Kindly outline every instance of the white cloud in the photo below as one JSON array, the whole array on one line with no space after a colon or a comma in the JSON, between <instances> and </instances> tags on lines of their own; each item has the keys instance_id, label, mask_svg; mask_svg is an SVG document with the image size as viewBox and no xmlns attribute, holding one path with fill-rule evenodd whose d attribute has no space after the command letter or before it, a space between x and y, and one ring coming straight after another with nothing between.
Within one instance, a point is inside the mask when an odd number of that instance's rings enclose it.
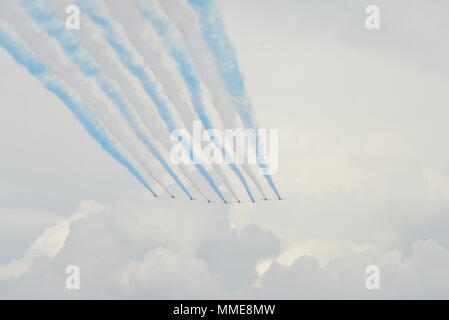
<instances>
[{"instance_id":1,"label":"white cloud","mask_svg":"<svg viewBox=\"0 0 449 320\"><path fill-rule=\"evenodd\" d=\"M279 241L272 233L255 226L243 227L239 230L232 228L225 209L212 213L208 209L209 205L186 201L183 207L196 210L179 211L173 201L154 200L143 193L128 193L109 207L108 214L98 215L92 214L103 211L107 208L91 202L83 205L77 214L45 230L27 251L24 258L9 265L14 278L1 278L0 297L51 298L167 298L171 299L246 298L422 298L430 297L441 298L449 297L448 284L449 250L434 240L419 240L414 242L409 251L393 247L400 242L395 230L381 230L374 232L370 242L363 244L338 238L318 239L292 244L281 251L279 247ZM65 267L70 264L79 265L81 272L81 291L73 292L64 289ZM378 265L381 271L381 291L368 291L364 285L366 277L365 267L372 264ZM178 230L179 237L174 236Z\"/></svg>"},{"instance_id":2,"label":"white cloud","mask_svg":"<svg viewBox=\"0 0 449 320\"><path fill-rule=\"evenodd\" d=\"M52 258L64 247L66 239L70 232L70 228L71 224L92 214L99 213L108 209L92 201L87 201L80 204L80 211L73 214L70 218L60 219L57 224L46 229L31 245L25 252L22 258L14 259L5 265L0 265L0 279L16 278L21 276L31 268L34 260L40 257L47 257ZM13 220L17 221L15 216Z\"/></svg>"},{"instance_id":3,"label":"white cloud","mask_svg":"<svg viewBox=\"0 0 449 320\"><path fill-rule=\"evenodd\" d=\"M116 280L122 291L128 297L138 297L148 299L172 299L176 298L181 299L188 297L191 299L200 299L206 297L211 299L216 298L221 298L226 295L223 290L223 280L221 275L217 274L211 274L206 261L197 258L190 252L177 251L167 248L158 248L149 251L145 254L142 261L131 262L116 271Z\"/></svg>"}]
</instances>

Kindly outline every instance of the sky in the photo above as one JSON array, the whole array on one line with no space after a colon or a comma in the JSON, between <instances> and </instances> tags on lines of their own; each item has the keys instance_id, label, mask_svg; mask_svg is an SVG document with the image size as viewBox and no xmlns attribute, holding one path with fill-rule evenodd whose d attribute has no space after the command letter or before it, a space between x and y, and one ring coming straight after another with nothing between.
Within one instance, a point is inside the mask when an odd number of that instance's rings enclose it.
<instances>
[{"instance_id":1,"label":"sky","mask_svg":"<svg viewBox=\"0 0 449 320\"><path fill-rule=\"evenodd\" d=\"M184 200L153 199L129 173L102 150L85 132L64 105L11 58L6 51L0 49L0 151L0 298L119 299L439 299L449 299L449 153L446 148L447 126L449 44L446 40L449 22L445 16L449 6L446 1L399 0L395 1L225 0L222 5L227 32L236 49L247 88L262 127L278 129L280 138L279 172L273 177L286 200L227 206ZM80 266L81 290L68 290L65 286L68 265ZM366 30L367 5L377 5L380 9L380 30ZM368 265L379 266L381 288L369 291L365 285Z\"/></svg>"}]
</instances>

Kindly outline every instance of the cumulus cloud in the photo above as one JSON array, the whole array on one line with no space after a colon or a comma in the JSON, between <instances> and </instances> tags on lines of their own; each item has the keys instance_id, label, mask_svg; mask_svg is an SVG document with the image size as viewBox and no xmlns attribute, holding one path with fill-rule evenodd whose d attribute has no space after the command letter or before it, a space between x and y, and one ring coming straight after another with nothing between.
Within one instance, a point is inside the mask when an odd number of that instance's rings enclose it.
<instances>
[{"instance_id":1,"label":"cumulus cloud","mask_svg":"<svg viewBox=\"0 0 449 320\"><path fill-rule=\"evenodd\" d=\"M47 228L57 223L62 218L56 214L50 212L35 210L5 208L1 208L0 211L0 264L6 264L12 259L21 257L23 253L42 232Z\"/></svg>"},{"instance_id":2,"label":"cumulus cloud","mask_svg":"<svg viewBox=\"0 0 449 320\"><path fill-rule=\"evenodd\" d=\"M376 232L368 243L361 244L338 238L309 240L290 244L282 249L280 239L271 232L254 225L234 228L225 206L213 213L208 210L208 205L186 201L183 205L191 210L179 211L175 202L156 201L141 192L128 192L120 199L107 207L91 202L83 203L77 213L45 230L27 250L23 259L12 262L2 269L0 296L4 298L18 297L35 298L126 298L145 299L270 298L301 299L324 298L449 298L447 270L449 266L449 250L433 239L415 241L408 252L393 247L397 243L397 234L389 229ZM81 290L71 292L65 288L65 268L69 265L79 265L81 273ZM368 265L377 265L381 272L381 291L369 291L365 286L366 277L365 270Z\"/></svg>"},{"instance_id":3,"label":"cumulus cloud","mask_svg":"<svg viewBox=\"0 0 449 320\"><path fill-rule=\"evenodd\" d=\"M254 285L257 277L256 266L260 260L277 256L279 249L279 241L272 233L255 226L250 226L241 231L231 227L231 223L226 214L226 206L211 213L208 204L186 201L183 205L189 209L181 212L176 202L164 200L153 200L144 193L130 192L112 206L106 214L98 215L83 214L83 220L78 213L48 229L38 238L27 252L40 248L42 254L28 263L26 268L16 280L11 292L1 292L7 296L23 295L29 297L34 297L34 290L27 291L37 284L46 288L47 297L93 297L178 298L231 297L231 293L241 296ZM68 292L64 287L65 267L72 264L78 265L81 270L81 289L79 293ZM103 211L103 206L95 205Z\"/></svg>"},{"instance_id":4,"label":"cumulus cloud","mask_svg":"<svg viewBox=\"0 0 449 320\"><path fill-rule=\"evenodd\" d=\"M349 254L335 256L324 265L320 264L320 259L310 255L301 255L289 265L282 264L278 259L263 276L260 292L261 297L270 298L282 297L288 299L445 299L449 297L447 270L449 264L447 260L449 251L433 239L427 240L419 240L413 243L410 254L406 254L396 249L390 250L384 250L373 245L367 250L356 250ZM367 267L372 265L378 266L380 271L380 290L368 290L366 286L367 274ZM335 248L335 240L327 246Z\"/></svg>"},{"instance_id":5,"label":"cumulus cloud","mask_svg":"<svg viewBox=\"0 0 449 320\"><path fill-rule=\"evenodd\" d=\"M92 214L99 213L107 209L96 203L91 201L87 201L80 204L79 208L79 212L74 213L70 218L64 219L59 219L58 223L48 228L37 238L34 241L29 248L25 251L24 256L18 259L14 259L5 265L0 265L0 279L16 278L28 271L33 264L34 260L40 257L47 257L52 258L64 247L66 239L70 232L70 225L76 221L87 217ZM42 223L44 217L40 216L39 219ZM14 220L17 224L17 217L14 217ZM30 223L28 219L25 223Z\"/></svg>"}]
</instances>

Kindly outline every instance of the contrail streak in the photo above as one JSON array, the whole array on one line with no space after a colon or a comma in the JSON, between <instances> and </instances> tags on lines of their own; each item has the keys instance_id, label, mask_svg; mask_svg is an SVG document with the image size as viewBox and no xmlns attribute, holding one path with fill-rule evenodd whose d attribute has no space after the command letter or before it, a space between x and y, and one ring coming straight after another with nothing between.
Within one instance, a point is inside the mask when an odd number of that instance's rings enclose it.
<instances>
[{"instance_id":1,"label":"contrail streak","mask_svg":"<svg viewBox=\"0 0 449 320\"><path fill-rule=\"evenodd\" d=\"M234 103L219 72L217 63L212 53L202 35L197 29L199 23L196 15L193 9L185 1L173 0L158 1L164 9L169 18L175 23L187 46L197 69L209 91L216 111L219 115L224 127L227 128L237 128L235 110L231 107ZM263 197L266 198L265 193L257 177L249 165L245 163L240 165L246 174L250 177Z\"/></svg>"},{"instance_id":2,"label":"contrail streak","mask_svg":"<svg viewBox=\"0 0 449 320\"><path fill-rule=\"evenodd\" d=\"M95 139L102 147L108 153L131 172L144 187L154 195L155 193L150 185L141 174L120 151L103 126L95 117L89 107L76 99L55 76L51 74L46 66L39 61L29 52L25 46L21 45L18 41L14 41L3 29L0 29L0 44L16 61L27 69L29 73L38 79L44 86L48 90L54 94L65 104L80 122L91 137Z\"/></svg>"},{"instance_id":3,"label":"contrail streak","mask_svg":"<svg viewBox=\"0 0 449 320\"><path fill-rule=\"evenodd\" d=\"M2 15L2 19L8 22L15 30L18 34L31 48L36 58L46 65L49 70L74 89L85 101L92 109L96 116L105 126L116 140L131 153L134 158L150 177L158 183L170 195L169 191L149 166L149 162L145 160L145 156L137 149L132 137L128 137L125 142L124 134L120 128L120 123L111 113L107 106L108 102L103 99L99 99L98 94L92 91L92 86L87 82L82 80L84 77L75 65L64 59L64 53L58 51L58 48L45 33L39 32L40 30L29 22L25 13L19 7L8 7L8 15Z\"/></svg>"},{"instance_id":4,"label":"contrail streak","mask_svg":"<svg viewBox=\"0 0 449 320\"><path fill-rule=\"evenodd\" d=\"M173 120L166 102L158 92L156 84L149 73L140 65L135 62L133 54L126 46L126 44L121 41L120 37L114 29L109 20L100 14L101 9L96 6L92 6L92 3L84 1L77 1L83 11L89 18L103 29L105 38L119 56L121 61L140 82L145 91L152 99L166 125L169 132L173 132L177 127ZM218 187L206 170L200 165L196 165L196 167L207 181L222 201L226 201Z\"/></svg>"},{"instance_id":5,"label":"contrail streak","mask_svg":"<svg viewBox=\"0 0 449 320\"><path fill-rule=\"evenodd\" d=\"M243 77L238 62L234 48L226 34L217 0L188 0L189 4L193 7L199 18L202 32L204 37L216 59L221 74L229 92L234 99L234 106L246 128L258 128L258 126L250 99L247 95ZM270 175L264 175L268 183L279 199L280 197L279 191ZM262 164L260 168L264 169ZM255 146L256 150L259 147Z\"/></svg>"},{"instance_id":6,"label":"contrail streak","mask_svg":"<svg viewBox=\"0 0 449 320\"><path fill-rule=\"evenodd\" d=\"M166 151L170 152L171 144L169 137L165 132L164 125L158 115L150 105L154 106L151 99L143 99L146 97L139 94L132 82L129 81L128 71L125 67L121 68L121 61L115 61L114 56L109 53L111 49L105 40L103 41L102 35L94 25L88 21L84 21L83 32L80 37L81 44L96 60L102 70L110 76L115 79L131 104L135 107L136 112L141 119L146 128L150 133L154 140L161 143ZM184 165L180 165L179 168L183 175L188 179L190 183L203 198L207 200L207 198L201 189L192 178Z\"/></svg>"},{"instance_id":7,"label":"contrail streak","mask_svg":"<svg viewBox=\"0 0 449 320\"><path fill-rule=\"evenodd\" d=\"M124 2L120 0L111 0L106 2L110 15L122 25L127 37L132 45L137 51L162 85L166 95L178 112L186 129L192 134L192 127L193 121L197 119L192 111L190 102L183 93L182 80L178 81L178 77L173 76L176 70L172 71L169 65L169 59L164 65L164 50L159 45L159 40L156 33L153 36L153 31L147 24L134 5L126 6ZM234 198L238 199L237 194L220 167L213 165L214 169ZM189 152L195 152L192 148ZM179 167L183 170L183 164ZM143 35L145 35L145 39L142 39ZM201 194L202 189L198 189Z\"/></svg>"},{"instance_id":8,"label":"contrail streak","mask_svg":"<svg viewBox=\"0 0 449 320\"><path fill-rule=\"evenodd\" d=\"M79 67L83 74L94 79L103 91L108 97L116 105L138 137L174 180L189 198L193 198L190 193L173 170L154 147L140 126L138 120L122 94L117 88L115 83L105 76L94 60L80 45L79 41L62 25L59 22L46 8L35 4L41 1L21 0L22 5L29 16L44 30L59 43L69 58Z\"/></svg>"},{"instance_id":9,"label":"contrail streak","mask_svg":"<svg viewBox=\"0 0 449 320\"><path fill-rule=\"evenodd\" d=\"M176 29L169 19L160 14L157 10L157 2L153 2L149 3L141 1L136 1L137 6L142 14L149 22L157 32L165 47L176 63L176 65L191 95L192 103L204 127L208 130L214 128L210 119L203 105L201 95L200 81L194 70L194 66L191 62L190 55L188 51L178 39ZM237 175L250 199L254 200L253 196L248 184L242 174L239 168L232 162L230 165L232 171ZM223 146L217 145L218 149L222 151L223 155L227 158L227 153Z\"/></svg>"},{"instance_id":10,"label":"contrail streak","mask_svg":"<svg viewBox=\"0 0 449 320\"><path fill-rule=\"evenodd\" d=\"M145 25L145 22L134 5L128 6L121 0L111 0L106 2L112 17L120 23L132 45L142 57L161 84L167 97L175 107L188 131L191 133L192 129L191 125L195 118L193 113L190 109L189 102L183 95L183 87L173 74L172 70L164 64L163 56L157 40L153 34L152 30ZM159 118L154 112L152 108L145 108L144 115L141 116L151 133L164 145L167 150L170 150L172 145L168 136L164 132L158 122ZM201 189L187 171L185 165L181 164L179 168L189 181L200 194L203 198L207 200L206 196ZM100 45L94 38L89 44L85 43L85 47L92 46L97 46L97 51L94 47L91 53L101 54L105 55L104 50L100 50ZM129 86L129 81L122 81L121 87ZM102 68L108 70L118 70L112 67ZM123 77L116 74L115 79L120 79ZM135 90L125 90L126 93L130 92L132 94ZM135 99L130 98L134 106L139 104L132 101ZM83 35L81 35L81 41L83 42ZM96 59L100 62L104 59Z\"/></svg>"}]
</instances>

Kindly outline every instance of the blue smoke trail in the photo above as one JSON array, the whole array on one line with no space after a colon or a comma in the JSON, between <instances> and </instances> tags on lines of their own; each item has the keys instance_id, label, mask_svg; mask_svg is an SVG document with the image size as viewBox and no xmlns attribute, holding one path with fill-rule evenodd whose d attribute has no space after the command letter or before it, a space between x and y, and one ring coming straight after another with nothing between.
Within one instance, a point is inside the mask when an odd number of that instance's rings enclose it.
<instances>
[{"instance_id":1,"label":"blue smoke trail","mask_svg":"<svg viewBox=\"0 0 449 320\"><path fill-rule=\"evenodd\" d=\"M127 102L124 98L120 91L116 89L113 83L108 79L97 65L91 56L83 50L77 38L54 18L52 14L47 10L35 5L36 1L28 0L22 0L21 2L29 16L37 23L52 37L56 39L70 59L73 61L86 76L94 78L100 87L112 102L116 105L138 137L161 164L164 168L188 197L192 198L190 193L173 170L152 144L143 131L139 129L138 121L134 116Z\"/></svg>"},{"instance_id":2,"label":"blue smoke trail","mask_svg":"<svg viewBox=\"0 0 449 320\"><path fill-rule=\"evenodd\" d=\"M199 17L202 32L204 37L216 59L220 73L224 81L229 92L234 99L234 106L246 128L255 129L257 125L253 117L254 113L251 102L247 94L242 74L237 59L235 50L226 33L220 11L216 0L187 0L189 4L193 7ZM279 192L270 175L264 175L268 183L279 199L280 197Z\"/></svg>"},{"instance_id":3,"label":"blue smoke trail","mask_svg":"<svg viewBox=\"0 0 449 320\"><path fill-rule=\"evenodd\" d=\"M173 41L173 35L176 34L176 30L169 20L163 18L159 18L150 11L142 7L137 2L137 6L145 18L151 23L159 37L160 37L165 47L175 62L179 72L190 93L190 94L194 108L206 130L214 128L204 108L201 97L200 79L196 73L187 48L186 48L176 41ZM243 185L246 192L250 199L254 200L253 196L248 184L242 174L240 170L234 163L229 163L232 170L237 176ZM223 146L219 146L217 147L222 150L223 157L227 158L227 153Z\"/></svg>"},{"instance_id":4,"label":"blue smoke trail","mask_svg":"<svg viewBox=\"0 0 449 320\"><path fill-rule=\"evenodd\" d=\"M165 101L160 95L157 88L157 84L145 70L142 66L136 63L132 52L127 49L125 44L122 42L108 19L100 14L102 8L98 8L85 1L77 1L77 2L82 10L91 20L102 28L106 39L110 45L116 52L118 54L121 61L127 68L140 82L143 88L153 101L157 109L159 114L165 123L169 132L173 132L177 128L172 118L168 107ZM222 201L226 201L218 187L212 178L207 172L203 166L194 161L196 167Z\"/></svg>"},{"instance_id":5,"label":"blue smoke trail","mask_svg":"<svg viewBox=\"0 0 449 320\"><path fill-rule=\"evenodd\" d=\"M116 147L114 143L109 136L106 130L87 106L79 102L55 79L46 66L39 61L24 47L12 39L5 31L0 29L0 46L4 48L18 63L26 68L28 72L41 81L45 88L57 96L70 110L73 114L80 122L91 137L95 139L101 146L108 153L131 172L144 187L154 195L156 195L151 186L146 182L144 178L140 173L126 158Z\"/></svg>"}]
</instances>

